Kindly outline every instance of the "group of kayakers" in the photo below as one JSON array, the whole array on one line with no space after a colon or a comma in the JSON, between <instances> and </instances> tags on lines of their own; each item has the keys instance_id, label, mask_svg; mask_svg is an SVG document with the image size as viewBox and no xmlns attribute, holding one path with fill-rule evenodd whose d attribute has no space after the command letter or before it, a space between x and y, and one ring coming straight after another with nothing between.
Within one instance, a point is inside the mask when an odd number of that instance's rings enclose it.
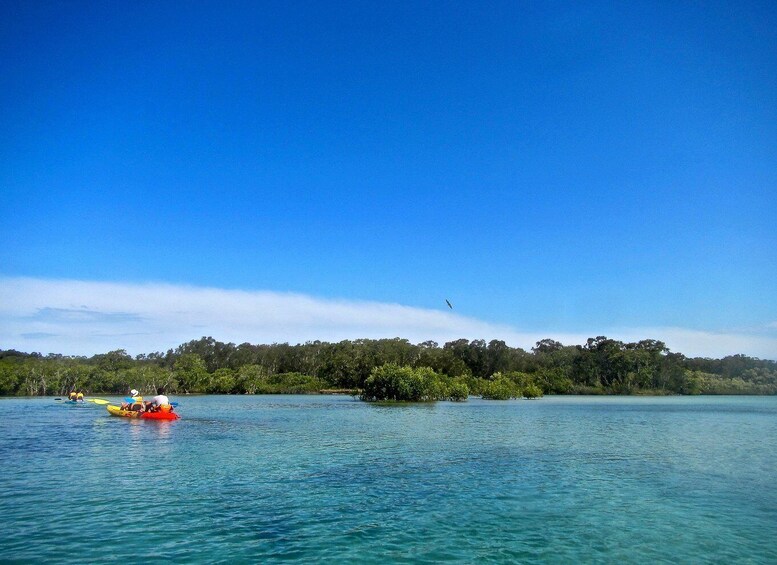
<instances>
[{"instance_id":1,"label":"group of kayakers","mask_svg":"<svg viewBox=\"0 0 777 565\"><path fill-rule=\"evenodd\" d=\"M121 404L121 409L125 410L143 412L172 412L173 408L165 391L165 387L157 387L157 395L153 397L150 401L144 401L143 397L139 395L139 391L135 389L130 390L130 398Z\"/></svg>"},{"instance_id":2,"label":"group of kayakers","mask_svg":"<svg viewBox=\"0 0 777 565\"><path fill-rule=\"evenodd\" d=\"M80 391L74 391L76 390L69 392L69 397L67 398L71 401L78 402L84 402L84 393Z\"/></svg>"}]
</instances>

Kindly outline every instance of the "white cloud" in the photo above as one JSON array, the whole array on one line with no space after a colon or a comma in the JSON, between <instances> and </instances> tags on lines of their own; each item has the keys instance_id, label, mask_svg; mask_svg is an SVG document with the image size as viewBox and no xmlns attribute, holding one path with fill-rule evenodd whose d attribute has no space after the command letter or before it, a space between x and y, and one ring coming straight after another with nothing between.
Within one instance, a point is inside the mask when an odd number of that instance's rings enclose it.
<instances>
[{"instance_id":1,"label":"white cloud","mask_svg":"<svg viewBox=\"0 0 777 565\"><path fill-rule=\"evenodd\" d=\"M703 357L720 358L728 355L743 354L766 359L777 359L777 337L755 333L717 332L674 327L642 327L644 328L618 329L604 335L625 341L637 341L648 338L658 339L667 344L671 351L682 353L690 357Z\"/></svg>"},{"instance_id":2,"label":"white cloud","mask_svg":"<svg viewBox=\"0 0 777 565\"><path fill-rule=\"evenodd\" d=\"M509 328L486 323L449 312L408 307L397 304L320 299L299 294L258 291L253 292L161 284L135 284L23 278L0 279L0 347L31 351L91 354L121 348L136 353L164 350L203 335L210 335L222 341L261 343L286 342L297 343L309 340L335 341L360 338L403 337L415 342L431 339L442 341L459 338L515 339L515 332Z\"/></svg>"},{"instance_id":3,"label":"white cloud","mask_svg":"<svg viewBox=\"0 0 777 565\"><path fill-rule=\"evenodd\" d=\"M443 306L439 311L386 303L321 299L301 294L231 290L162 284L137 284L25 278L2 278L0 282L0 349L89 355L121 348L133 354L164 350L205 335L224 341L259 343L320 341L338 341L343 339L401 337L417 343L431 339L440 343L454 339L500 339L515 347L531 348L539 339L552 338L567 344L583 344L588 337L599 335L629 341L651 338L663 340L672 350L695 356L721 357L728 354L741 353L766 358L777 358L777 339L763 334L718 333L678 328L625 328L593 331L587 334L558 331L525 331L459 315Z\"/></svg>"}]
</instances>

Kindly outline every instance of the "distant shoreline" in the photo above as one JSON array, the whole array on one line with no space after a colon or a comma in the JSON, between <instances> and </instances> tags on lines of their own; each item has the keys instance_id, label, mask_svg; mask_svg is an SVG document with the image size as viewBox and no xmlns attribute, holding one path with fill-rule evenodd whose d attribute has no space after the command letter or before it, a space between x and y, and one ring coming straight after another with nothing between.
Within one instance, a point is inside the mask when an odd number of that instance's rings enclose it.
<instances>
[{"instance_id":1,"label":"distant shoreline","mask_svg":"<svg viewBox=\"0 0 777 565\"><path fill-rule=\"evenodd\" d=\"M207 336L167 351L131 356L121 349L86 358L0 350L0 396L62 396L77 388L89 393L125 395L133 388L147 394L163 385L170 394L276 394L315 393L357 395L366 389L370 379L387 370L407 380L400 388L409 394L420 381L428 381L428 391L411 393L424 400L478 396L493 398L520 398L554 394L663 396L670 395L777 395L777 362L733 354L720 359L692 358L670 351L661 340L648 339L627 343L597 335L582 345L566 345L550 339L541 340L529 351L507 345L503 340L456 340L441 345L431 341L414 344L403 338L346 340L335 343L317 341L294 345L282 343L252 345L221 342ZM386 381L366 395L377 401L378 391L399 381L387 374ZM389 399L406 393L386 389Z\"/></svg>"}]
</instances>

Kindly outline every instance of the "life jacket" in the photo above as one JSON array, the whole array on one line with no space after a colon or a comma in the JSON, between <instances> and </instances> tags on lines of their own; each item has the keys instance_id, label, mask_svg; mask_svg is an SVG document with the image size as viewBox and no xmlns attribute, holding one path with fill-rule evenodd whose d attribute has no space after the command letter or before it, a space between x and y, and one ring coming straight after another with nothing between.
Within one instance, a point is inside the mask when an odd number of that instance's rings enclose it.
<instances>
[{"instance_id":1,"label":"life jacket","mask_svg":"<svg viewBox=\"0 0 777 565\"><path fill-rule=\"evenodd\" d=\"M78 401L79 400L83 400L84 398L84 394L81 392L79 392L76 397Z\"/></svg>"},{"instance_id":2,"label":"life jacket","mask_svg":"<svg viewBox=\"0 0 777 565\"><path fill-rule=\"evenodd\" d=\"M72 392L70 393L69 394L69 399L71 400L75 400L77 397L76 392Z\"/></svg>"}]
</instances>

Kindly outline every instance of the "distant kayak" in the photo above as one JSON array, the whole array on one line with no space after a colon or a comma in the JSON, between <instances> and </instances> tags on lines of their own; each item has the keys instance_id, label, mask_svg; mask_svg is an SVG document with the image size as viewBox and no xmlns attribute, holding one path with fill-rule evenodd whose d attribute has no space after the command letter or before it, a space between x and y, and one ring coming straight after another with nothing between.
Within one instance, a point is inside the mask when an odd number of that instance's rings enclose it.
<instances>
[{"instance_id":1,"label":"distant kayak","mask_svg":"<svg viewBox=\"0 0 777 565\"><path fill-rule=\"evenodd\" d=\"M84 406L89 404L83 400L67 400L67 399L63 401L63 404L67 406Z\"/></svg>"},{"instance_id":2,"label":"distant kayak","mask_svg":"<svg viewBox=\"0 0 777 565\"><path fill-rule=\"evenodd\" d=\"M106 406L109 413L114 416L145 419L156 420L176 420L180 418L178 414L170 411L166 412L161 411L157 412L144 412L125 410L121 409L119 406L110 405Z\"/></svg>"}]
</instances>

